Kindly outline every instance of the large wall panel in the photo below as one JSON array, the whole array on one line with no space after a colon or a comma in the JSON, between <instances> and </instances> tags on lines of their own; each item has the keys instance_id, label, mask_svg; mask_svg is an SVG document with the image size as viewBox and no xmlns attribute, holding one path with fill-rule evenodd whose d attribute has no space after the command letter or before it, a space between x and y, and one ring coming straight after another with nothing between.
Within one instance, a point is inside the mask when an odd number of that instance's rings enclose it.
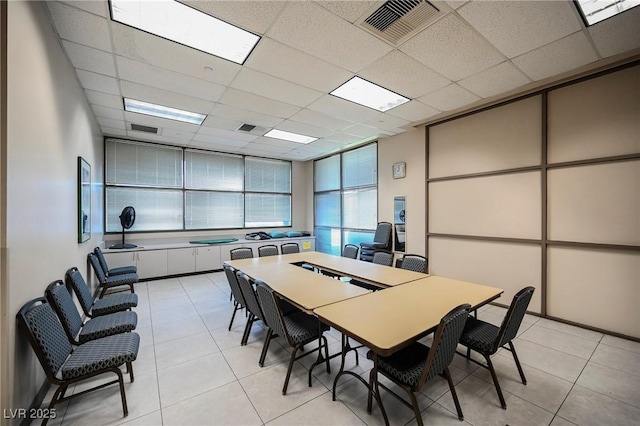
<instances>
[{"instance_id":1,"label":"large wall panel","mask_svg":"<svg viewBox=\"0 0 640 426\"><path fill-rule=\"evenodd\" d=\"M541 95L522 100L429 128L429 178L459 175L539 165L541 158L540 150L541 128Z\"/></svg>"},{"instance_id":2,"label":"large wall panel","mask_svg":"<svg viewBox=\"0 0 640 426\"><path fill-rule=\"evenodd\" d=\"M624 161L620 162L564 168L550 170L548 177L548 220L549 240L618 244L640 245L640 161Z\"/></svg>"},{"instance_id":3,"label":"large wall panel","mask_svg":"<svg viewBox=\"0 0 640 426\"><path fill-rule=\"evenodd\" d=\"M548 98L548 162L553 163L636 153L640 153L640 66L631 68L551 91Z\"/></svg>"},{"instance_id":4,"label":"large wall panel","mask_svg":"<svg viewBox=\"0 0 640 426\"><path fill-rule=\"evenodd\" d=\"M429 184L429 231L433 233L535 239L539 239L541 232L541 211L540 172L527 172L456 180L433 182Z\"/></svg>"},{"instance_id":5,"label":"large wall panel","mask_svg":"<svg viewBox=\"0 0 640 426\"><path fill-rule=\"evenodd\" d=\"M581 248L550 247L548 251L548 292L547 311L548 315L557 317L606 330L613 330L624 335L640 338L640 264L640 253Z\"/></svg>"},{"instance_id":6,"label":"large wall panel","mask_svg":"<svg viewBox=\"0 0 640 426\"><path fill-rule=\"evenodd\" d=\"M429 260L431 274L453 278L502 288L506 291L495 301L508 306L516 292L527 286L535 287L536 291L528 309L533 312L541 313L541 250L539 245L485 241L479 241L432 237L429 241Z\"/></svg>"}]
</instances>

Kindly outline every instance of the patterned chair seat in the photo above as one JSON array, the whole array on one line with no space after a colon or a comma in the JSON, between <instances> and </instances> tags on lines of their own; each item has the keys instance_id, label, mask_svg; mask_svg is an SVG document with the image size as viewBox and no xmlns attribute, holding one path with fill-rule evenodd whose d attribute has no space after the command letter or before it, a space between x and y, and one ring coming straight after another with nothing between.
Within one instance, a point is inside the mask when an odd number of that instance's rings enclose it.
<instances>
[{"instance_id":1,"label":"patterned chair seat","mask_svg":"<svg viewBox=\"0 0 640 426\"><path fill-rule=\"evenodd\" d=\"M138 333L129 333L127 334L114 335L91 341L76 348L61 369L62 379L68 380L96 372L108 368L117 367L126 363L136 360L139 347L140 339Z\"/></svg>"},{"instance_id":2,"label":"patterned chair seat","mask_svg":"<svg viewBox=\"0 0 640 426\"><path fill-rule=\"evenodd\" d=\"M415 390L419 383L420 377L424 368L427 357L430 348L420 343L415 343L387 357L379 357L378 362L378 367L379 371L390 375L398 379L401 383L410 387ZM373 351L369 350L367 354L367 359L374 360Z\"/></svg>"},{"instance_id":3,"label":"patterned chair seat","mask_svg":"<svg viewBox=\"0 0 640 426\"><path fill-rule=\"evenodd\" d=\"M468 319L459 343L469 347L476 348L481 352L492 353L494 350L494 346L497 340L500 329L492 324L482 321L470 316Z\"/></svg>"},{"instance_id":4,"label":"patterned chair seat","mask_svg":"<svg viewBox=\"0 0 640 426\"><path fill-rule=\"evenodd\" d=\"M118 294L112 295L96 300L92 307L91 312L93 316L101 316L126 310L137 306L138 302L138 294L126 293L124 294Z\"/></svg>"},{"instance_id":5,"label":"patterned chair seat","mask_svg":"<svg viewBox=\"0 0 640 426\"><path fill-rule=\"evenodd\" d=\"M127 311L125 312L117 312L104 316L94 318L86 322L82 328L78 337L80 343L84 343L101 338L129 332L135 330L137 323L137 315L135 312Z\"/></svg>"}]
</instances>

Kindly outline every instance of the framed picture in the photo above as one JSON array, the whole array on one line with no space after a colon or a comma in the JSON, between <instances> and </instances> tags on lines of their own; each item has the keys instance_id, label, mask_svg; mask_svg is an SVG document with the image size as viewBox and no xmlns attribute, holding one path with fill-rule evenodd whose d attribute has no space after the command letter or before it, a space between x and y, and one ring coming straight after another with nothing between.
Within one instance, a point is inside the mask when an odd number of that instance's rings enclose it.
<instances>
[{"instance_id":1,"label":"framed picture","mask_svg":"<svg viewBox=\"0 0 640 426\"><path fill-rule=\"evenodd\" d=\"M77 179L78 189L78 244L87 241L91 238L91 167L89 163L80 156L78 158L78 175Z\"/></svg>"}]
</instances>

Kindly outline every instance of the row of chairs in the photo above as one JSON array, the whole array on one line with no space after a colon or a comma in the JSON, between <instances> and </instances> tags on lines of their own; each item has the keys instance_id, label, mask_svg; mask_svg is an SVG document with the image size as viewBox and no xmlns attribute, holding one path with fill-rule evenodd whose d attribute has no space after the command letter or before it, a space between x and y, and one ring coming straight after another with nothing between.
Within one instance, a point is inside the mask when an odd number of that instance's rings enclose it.
<instances>
[{"instance_id":1,"label":"row of chairs","mask_svg":"<svg viewBox=\"0 0 640 426\"><path fill-rule=\"evenodd\" d=\"M57 386L48 408L52 409L56 404L113 384L119 384L123 415L128 416L122 366L133 383L134 379L132 362L136 360L141 338L134 331L137 325L137 315L132 309L138 305L138 298L134 291L134 282L138 281L137 271L128 267L109 270L100 251L96 247L96 252L88 254L88 258L99 280L96 299L77 267L68 268L63 279L54 281L47 286L43 297L38 297L24 304L17 314L17 322L33 349L50 382ZM116 379L69 396L65 396L69 386L92 377L111 373L116 374ZM123 285L130 289L130 293L105 294L109 290ZM71 291L75 293L85 318L83 318L72 298ZM48 423L46 417L42 424Z\"/></svg>"}]
</instances>

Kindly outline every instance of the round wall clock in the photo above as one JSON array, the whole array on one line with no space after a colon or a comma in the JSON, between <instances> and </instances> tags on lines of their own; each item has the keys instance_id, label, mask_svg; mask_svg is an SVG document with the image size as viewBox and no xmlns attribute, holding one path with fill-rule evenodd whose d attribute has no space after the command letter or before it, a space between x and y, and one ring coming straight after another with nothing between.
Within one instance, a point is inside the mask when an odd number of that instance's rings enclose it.
<instances>
[{"instance_id":1,"label":"round wall clock","mask_svg":"<svg viewBox=\"0 0 640 426\"><path fill-rule=\"evenodd\" d=\"M400 162L393 164L393 178L395 179L404 178L406 174L406 163L404 162Z\"/></svg>"}]
</instances>

